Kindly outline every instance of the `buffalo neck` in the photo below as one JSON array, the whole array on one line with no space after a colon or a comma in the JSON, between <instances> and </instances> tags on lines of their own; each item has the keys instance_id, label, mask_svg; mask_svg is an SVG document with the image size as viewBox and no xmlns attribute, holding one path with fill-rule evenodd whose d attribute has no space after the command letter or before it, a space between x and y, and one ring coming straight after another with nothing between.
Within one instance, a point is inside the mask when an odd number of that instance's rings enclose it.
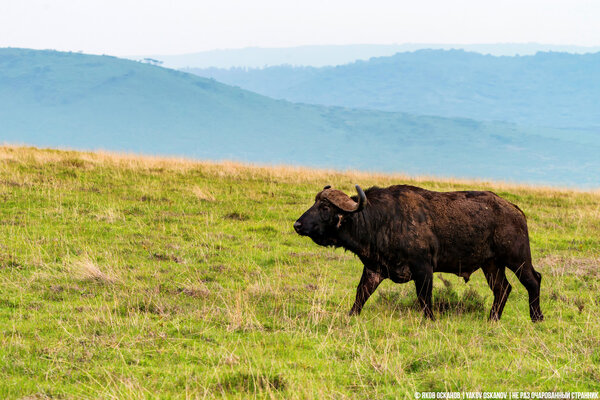
<instances>
[{"instance_id":1,"label":"buffalo neck","mask_svg":"<svg viewBox=\"0 0 600 400\"><path fill-rule=\"evenodd\" d=\"M367 210L365 210L345 216L338 231L338 238L340 246L354 253L361 258L369 258L370 253L377 236L378 227L375 221L367 215Z\"/></svg>"}]
</instances>

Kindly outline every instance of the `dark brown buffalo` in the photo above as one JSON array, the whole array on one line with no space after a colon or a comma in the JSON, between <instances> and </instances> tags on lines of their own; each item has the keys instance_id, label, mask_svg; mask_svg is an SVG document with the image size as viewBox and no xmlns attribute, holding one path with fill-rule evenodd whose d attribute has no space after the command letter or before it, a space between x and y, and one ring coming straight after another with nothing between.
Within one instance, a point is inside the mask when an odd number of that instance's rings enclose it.
<instances>
[{"instance_id":1,"label":"dark brown buffalo","mask_svg":"<svg viewBox=\"0 0 600 400\"><path fill-rule=\"evenodd\" d=\"M342 247L355 253L365 265L350 314L359 314L364 304L383 279L389 278L397 284L415 280L417 296L426 317L434 319L432 308L433 272L454 273L467 281L472 273L481 267L495 298L488 318L499 320L512 287L505 276L505 266L513 271L528 291L531 320L535 322L544 319L539 303L541 275L532 267L528 230L525 215L517 206L491 192L483 191L435 192L412 186L401 185L384 188L372 187L365 192L356 184L358 195L351 198L342 192L326 186L316 197L315 204L293 224L298 234L308 236L318 245Z\"/></svg>"}]
</instances>

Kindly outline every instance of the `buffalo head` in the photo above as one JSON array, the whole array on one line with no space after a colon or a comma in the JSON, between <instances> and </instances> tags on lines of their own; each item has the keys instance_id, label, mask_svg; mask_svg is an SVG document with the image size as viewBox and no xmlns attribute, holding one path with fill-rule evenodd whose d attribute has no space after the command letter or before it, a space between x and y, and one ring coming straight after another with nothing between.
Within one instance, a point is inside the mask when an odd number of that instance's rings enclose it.
<instances>
[{"instance_id":1,"label":"buffalo head","mask_svg":"<svg viewBox=\"0 0 600 400\"><path fill-rule=\"evenodd\" d=\"M354 200L340 190L332 189L331 186L325 186L323 190L316 195L315 201L314 205L305 212L294 224L294 228L298 234L309 237L316 243L323 246L337 246L337 232L345 216L361 211L367 202L366 195L360 187L355 185L358 195L358 202Z\"/></svg>"}]
</instances>

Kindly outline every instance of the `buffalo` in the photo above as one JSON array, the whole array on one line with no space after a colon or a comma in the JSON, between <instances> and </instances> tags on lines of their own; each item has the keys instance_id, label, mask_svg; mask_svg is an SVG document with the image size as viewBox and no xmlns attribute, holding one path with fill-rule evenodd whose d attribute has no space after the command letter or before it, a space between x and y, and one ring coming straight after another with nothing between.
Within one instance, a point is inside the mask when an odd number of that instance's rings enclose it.
<instances>
[{"instance_id":1,"label":"buffalo","mask_svg":"<svg viewBox=\"0 0 600 400\"><path fill-rule=\"evenodd\" d=\"M357 288L356 299L349 315L360 314L365 303L381 282L387 277L396 283L415 282L417 297L425 317L433 320L432 299L433 272L452 273L462 277L467 282L471 274L481 268L494 295L493 303L489 316L489 320L499 320L512 288L505 275L505 268L510 269L528 291L530 316L533 322L544 320L539 302L541 274L533 269L526 217L519 207L489 191L468 191L438 192L407 185L398 185L385 188L372 187L364 191L356 184L357 195L350 197L343 192L327 186L316 195L315 202L294 224L295 231L302 236L309 236L317 245L342 247L356 254L364 265L363 273Z\"/></svg>"}]
</instances>

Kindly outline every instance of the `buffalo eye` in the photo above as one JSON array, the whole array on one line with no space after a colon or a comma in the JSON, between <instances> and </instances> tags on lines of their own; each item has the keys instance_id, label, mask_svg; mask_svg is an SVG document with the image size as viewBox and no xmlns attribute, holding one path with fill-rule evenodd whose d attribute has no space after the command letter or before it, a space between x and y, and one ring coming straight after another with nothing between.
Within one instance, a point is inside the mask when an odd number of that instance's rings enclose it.
<instances>
[{"instance_id":1,"label":"buffalo eye","mask_svg":"<svg viewBox=\"0 0 600 400\"><path fill-rule=\"evenodd\" d=\"M331 207L326 204L322 204L319 209L321 218L324 220L329 220L331 216Z\"/></svg>"}]
</instances>

